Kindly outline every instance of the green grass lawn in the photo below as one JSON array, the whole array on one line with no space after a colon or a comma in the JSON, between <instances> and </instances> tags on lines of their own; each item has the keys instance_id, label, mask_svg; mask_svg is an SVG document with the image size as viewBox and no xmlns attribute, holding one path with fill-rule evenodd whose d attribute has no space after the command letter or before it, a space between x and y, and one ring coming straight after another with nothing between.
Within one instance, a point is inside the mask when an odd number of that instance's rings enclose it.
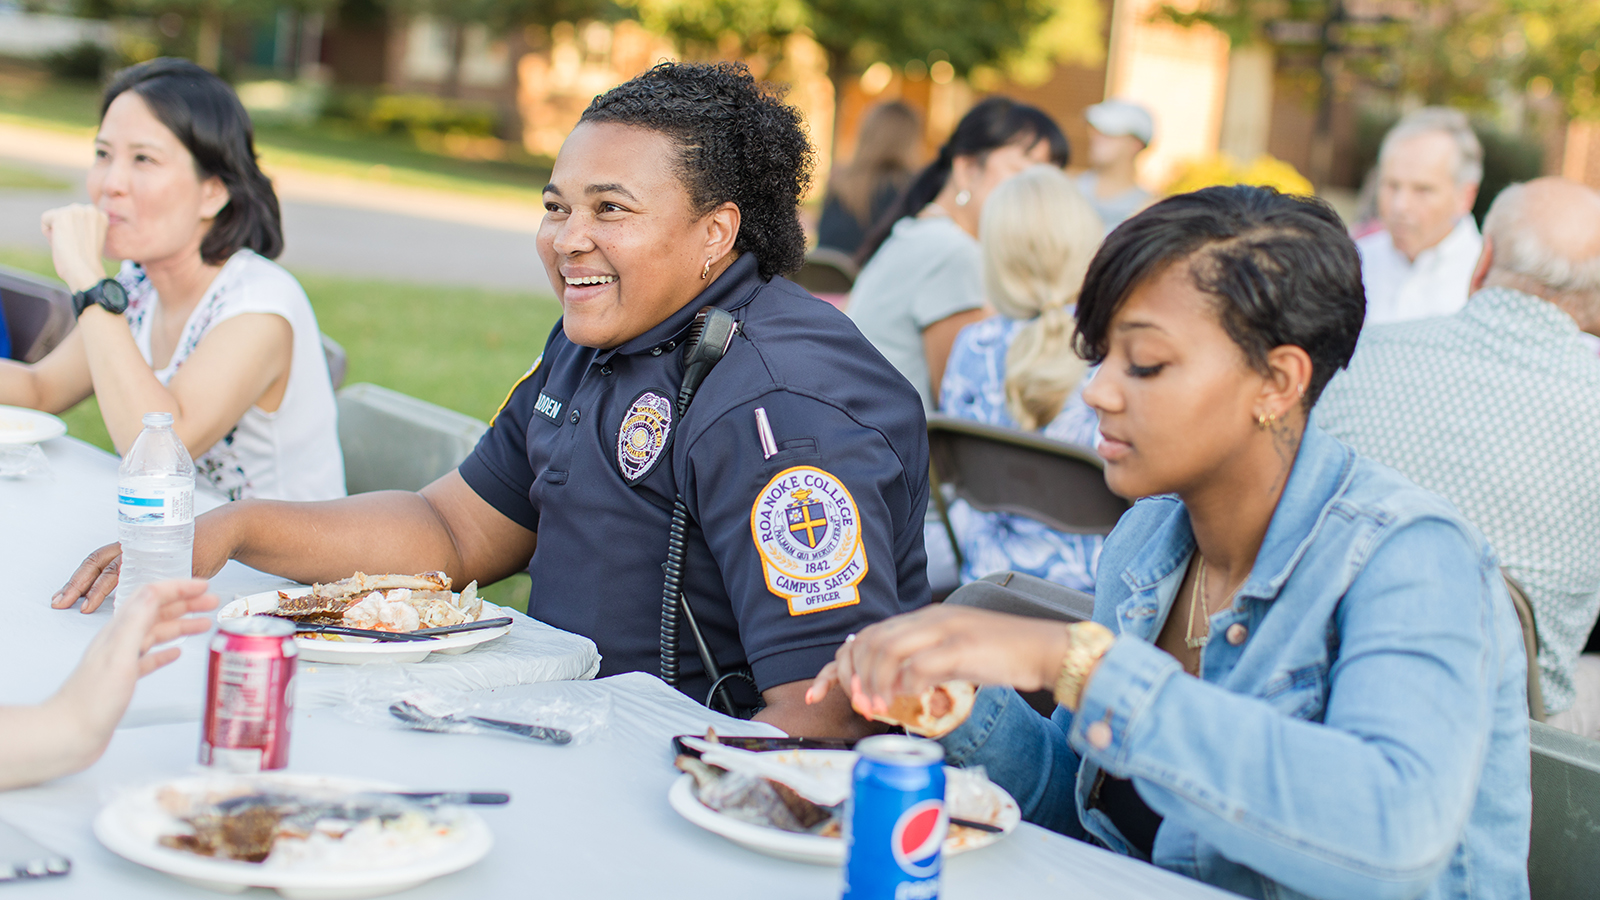
<instances>
[{"instance_id":1,"label":"green grass lawn","mask_svg":"<svg viewBox=\"0 0 1600 900\"><path fill-rule=\"evenodd\" d=\"M537 357L560 309L552 296L463 287L437 287L328 276L296 272L316 311L321 329L344 346L350 358L346 383L373 382L488 421L510 387ZM93 397L63 415L72 435L108 450L112 447ZM0 247L0 263L54 276L47 253Z\"/></svg>"},{"instance_id":2,"label":"green grass lawn","mask_svg":"<svg viewBox=\"0 0 1600 900\"><path fill-rule=\"evenodd\" d=\"M37 172L0 163L0 189L32 190L43 191L66 191L71 189L72 185L63 180L51 177Z\"/></svg>"},{"instance_id":3,"label":"green grass lawn","mask_svg":"<svg viewBox=\"0 0 1600 900\"><path fill-rule=\"evenodd\" d=\"M373 133L342 122L322 122L311 126L261 125L256 130L256 145L264 167L285 166L384 183L433 188L538 204L541 190L549 175L548 162L532 159L517 161L465 160L423 150L408 136ZM96 84L46 79L38 71L13 62L0 62L0 121L88 135L98 122L100 89Z\"/></svg>"}]
</instances>

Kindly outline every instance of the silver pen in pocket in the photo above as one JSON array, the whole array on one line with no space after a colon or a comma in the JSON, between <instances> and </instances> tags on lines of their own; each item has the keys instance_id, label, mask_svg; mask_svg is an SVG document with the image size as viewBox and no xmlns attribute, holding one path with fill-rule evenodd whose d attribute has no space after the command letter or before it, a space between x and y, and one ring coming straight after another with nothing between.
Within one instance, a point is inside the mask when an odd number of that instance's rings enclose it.
<instances>
[{"instance_id":1,"label":"silver pen in pocket","mask_svg":"<svg viewBox=\"0 0 1600 900\"><path fill-rule=\"evenodd\" d=\"M778 452L765 407L754 409L755 420L764 460L772 458Z\"/></svg>"}]
</instances>

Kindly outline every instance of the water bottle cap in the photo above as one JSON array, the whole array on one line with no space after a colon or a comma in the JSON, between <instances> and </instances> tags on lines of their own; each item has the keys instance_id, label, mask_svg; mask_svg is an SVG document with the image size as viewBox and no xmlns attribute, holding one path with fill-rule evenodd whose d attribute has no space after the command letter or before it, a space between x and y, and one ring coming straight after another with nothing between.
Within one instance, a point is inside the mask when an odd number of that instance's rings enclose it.
<instances>
[{"instance_id":1,"label":"water bottle cap","mask_svg":"<svg viewBox=\"0 0 1600 900\"><path fill-rule=\"evenodd\" d=\"M174 419L173 414L166 412L152 412L143 415L142 419L143 425L147 427L168 427L172 426Z\"/></svg>"}]
</instances>

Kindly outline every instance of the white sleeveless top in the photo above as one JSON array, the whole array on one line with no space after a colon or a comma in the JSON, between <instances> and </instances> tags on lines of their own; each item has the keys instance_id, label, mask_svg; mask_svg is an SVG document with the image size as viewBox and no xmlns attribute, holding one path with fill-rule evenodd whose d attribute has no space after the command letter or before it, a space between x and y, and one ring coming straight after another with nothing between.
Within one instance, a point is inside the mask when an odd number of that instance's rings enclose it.
<instances>
[{"instance_id":1,"label":"white sleeveless top","mask_svg":"<svg viewBox=\"0 0 1600 900\"><path fill-rule=\"evenodd\" d=\"M315 314L301 286L285 269L247 249L240 249L226 263L189 316L169 364L154 372L164 386L210 330L220 323L240 314L261 313L281 316L292 326L292 358L287 387L278 411L269 413L252 405L227 435L195 459L197 484L209 484L231 499L320 500L345 496L344 469L337 434L337 409ZM130 295L126 318L142 356L151 365L150 332L157 293L140 266L125 260L117 277Z\"/></svg>"}]
</instances>

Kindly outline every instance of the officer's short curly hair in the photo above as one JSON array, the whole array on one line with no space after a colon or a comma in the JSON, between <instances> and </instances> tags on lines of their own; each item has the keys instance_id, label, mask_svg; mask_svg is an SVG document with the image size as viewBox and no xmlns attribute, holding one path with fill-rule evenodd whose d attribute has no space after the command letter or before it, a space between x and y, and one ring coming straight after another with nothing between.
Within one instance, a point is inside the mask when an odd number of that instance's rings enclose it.
<instances>
[{"instance_id":1,"label":"officer's short curly hair","mask_svg":"<svg viewBox=\"0 0 1600 900\"><path fill-rule=\"evenodd\" d=\"M814 155L799 112L781 100L779 89L757 82L742 63L701 64L665 62L596 98L582 115L580 122L604 122L644 127L671 137L682 149L677 168L697 215L704 215L726 201L740 209L741 223L734 250L756 255L762 277L796 271L804 261L805 236L798 217L798 203L809 187Z\"/></svg>"}]
</instances>

